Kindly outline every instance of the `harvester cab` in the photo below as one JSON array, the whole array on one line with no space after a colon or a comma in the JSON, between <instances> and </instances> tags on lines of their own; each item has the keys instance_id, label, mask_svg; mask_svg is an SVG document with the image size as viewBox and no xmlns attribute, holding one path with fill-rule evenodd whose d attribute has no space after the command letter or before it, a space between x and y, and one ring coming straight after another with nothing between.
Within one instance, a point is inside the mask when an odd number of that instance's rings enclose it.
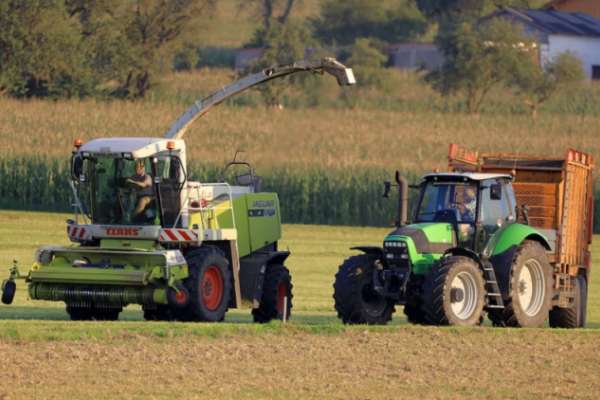
<instances>
[{"instance_id":1,"label":"harvester cab","mask_svg":"<svg viewBox=\"0 0 600 400\"><path fill-rule=\"evenodd\" d=\"M15 263L9 279L3 282L3 302L10 305L16 292L15 278L29 282L28 295L33 300L63 301L72 320L116 320L124 307L130 304L140 304L147 320L222 321L228 308L251 307L255 322L289 318L292 305L292 279L284 263L290 252L278 250L278 242L281 237L281 217L277 193L262 193L261 183L250 164L234 160L226 166L218 183L195 182L189 175L185 142L181 138L191 125L212 108L230 97L259 84L297 72L328 73L336 77L340 85L354 84L353 71L331 58L315 61L302 61L289 65L270 68L225 87L193 105L180 116L163 138L121 138L99 139L84 143L76 139L71 164L75 217L67 221L67 233L74 245L70 247L50 246L37 249L34 266L23 276ZM235 186L227 183L227 176L234 168Z\"/></svg>"},{"instance_id":2,"label":"harvester cab","mask_svg":"<svg viewBox=\"0 0 600 400\"><path fill-rule=\"evenodd\" d=\"M396 172L396 179L399 188L397 228L386 237L382 247L356 247L365 254L349 258L339 269L334 286L335 307L345 323L386 324L391 318L396 305L402 305L409 322L420 324L468 326L482 324L484 311L496 326L539 327L549 318L551 326L572 328L584 326L590 263L588 246L591 242L591 220L593 213L592 185L593 157L569 149L566 157L480 153L454 145L450 145L449 172L427 174L421 177L421 184L410 186L417 190L412 222L407 222L408 180ZM391 184L387 181L384 185L384 197L389 196Z\"/></svg>"}]
</instances>

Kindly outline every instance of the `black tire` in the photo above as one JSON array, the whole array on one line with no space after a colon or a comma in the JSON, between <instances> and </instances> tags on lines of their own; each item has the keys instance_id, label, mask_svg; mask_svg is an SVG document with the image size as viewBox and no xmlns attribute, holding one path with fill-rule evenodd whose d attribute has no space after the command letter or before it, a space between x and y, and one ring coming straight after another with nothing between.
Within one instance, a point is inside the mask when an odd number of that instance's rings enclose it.
<instances>
[{"instance_id":1,"label":"black tire","mask_svg":"<svg viewBox=\"0 0 600 400\"><path fill-rule=\"evenodd\" d=\"M92 319L99 321L117 321L119 318L119 314L122 312L122 308L93 308L92 311Z\"/></svg>"},{"instance_id":2,"label":"black tire","mask_svg":"<svg viewBox=\"0 0 600 400\"><path fill-rule=\"evenodd\" d=\"M553 294L553 283L552 268L545 250L540 243L533 241L524 241L518 248L512 263L509 281L509 299L505 303L505 308L501 311L493 311L488 313L488 317L492 320L494 326L520 327L533 328L542 327L549 316ZM545 290L542 294L539 302L534 301L534 310L527 311L523 309L520 298L520 293L524 293L526 286L524 281L519 282L519 278L523 269L530 260L540 267L540 277L543 278L542 286Z\"/></svg>"},{"instance_id":3,"label":"black tire","mask_svg":"<svg viewBox=\"0 0 600 400\"><path fill-rule=\"evenodd\" d=\"M373 272L375 268L374 264L378 257L369 253L348 258L340 267L333 286L334 292L335 308L344 324L356 324L385 325L392 319L392 315L395 311L395 305L393 300L387 299L373 290Z\"/></svg>"},{"instance_id":4,"label":"black tire","mask_svg":"<svg viewBox=\"0 0 600 400\"><path fill-rule=\"evenodd\" d=\"M418 301L412 301L406 303L403 310L404 314L407 318L408 323L417 325L421 325L426 324L425 315L422 309L421 303Z\"/></svg>"},{"instance_id":5,"label":"black tire","mask_svg":"<svg viewBox=\"0 0 600 400\"><path fill-rule=\"evenodd\" d=\"M16 284L14 281L10 280L8 281L7 281L2 291L2 303L8 305L12 304L16 291Z\"/></svg>"},{"instance_id":6,"label":"black tire","mask_svg":"<svg viewBox=\"0 0 600 400\"><path fill-rule=\"evenodd\" d=\"M252 310L253 319L255 323L268 323L269 321L277 319L283 321L284 302L283 298L287 297L286 321L290 319L291 314L293 294L292 292L293 286L291 282L291 276L288 269L282 265L269 265L266 271L261 300L259 307Z\"/></svg>"},{"instance_id":7,"label":"black tire","mask_svg":"<svg viewBox=\"0 0 600 400\"><path fill-rule=\"evenodd\" d=\"M81 307L67 306L65 311L69 314L71 321L90 321L94 319L93 308L89 307Z\"/></svg>"},{"instance_id":8,"label":"black tire","mask_svg":"<svg viewBox=\"0 0 600 400\"><path fill-rule=\"evenodd\" d=\"M585 317L587 297L586 295L587 287L585 278L579 276L571 278L574 280L573 281L575 300L572 308L567 308L553 307L549 314L549 325L553 328L560 328L571 329L583 327L585 326Z\"/></svg>"},{"instance_id":9,"label":"black tire","mask_svg":"<svg viewBox=\"0 0 600 400\"><path fill-rule=\"evenodd\" d=\"M172 319L170 314L169 307L165 305L157 305L156 308L148 309L143 306L143 316L146 321L169 321Z\"/></svg>"},{"instance_id":10,"label":"black tire","mask_svg":"<svg viewBox=\"0 0 600 400\"><path fill-rule=\"evenodd\" d=\"M189 277L185 280L184 285L190 294L190 302L186 307L177 309L170 308L176 320L191 322L222 322L228 309L229 299L232 285L231 280L231 274L228 263L223 252L214 246L207 246L189 253L186 255L189 271ZM209 299L210 303L205 304L205 299ZM220 296L214 295L220 292Z\"/></svg>"},{"instance_id":11,"label":"black tire","mask_svg":"<svg viewBox=\"0 0 600 400\"><path fill-rule=\"evenodd\" d=\"M444 257L434 264L430 272L426 275L421 294L422 306L425 322L430 325L474 326L483 323L483 309L485 305L485 284L482 271L476 262L470 258L460 256ZM454 286L462 285L463 289Z\"/></svg>"}]
</instances>

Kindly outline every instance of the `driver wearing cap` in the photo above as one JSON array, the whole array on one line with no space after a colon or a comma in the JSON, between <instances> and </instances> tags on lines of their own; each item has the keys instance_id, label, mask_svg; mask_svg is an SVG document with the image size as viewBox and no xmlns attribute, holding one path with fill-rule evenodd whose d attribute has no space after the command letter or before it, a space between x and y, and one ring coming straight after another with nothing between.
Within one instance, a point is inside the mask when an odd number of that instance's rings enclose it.
<instances>
[{"instance_id":1,"label":"driver wearing cap","mask_svg":"<svg viewBox=\"0 0 600 400\"><path fill-rule=\"evenodd\" d=\"M154 195L153 184L152 177L145 172L142 162L138 160L139 161L135 161L135 174L129 179L126 182L136 186L137 205L132 215L132 218L139 216L144 210L147 205L151 202Z\"/></svg>"}]
</instances>

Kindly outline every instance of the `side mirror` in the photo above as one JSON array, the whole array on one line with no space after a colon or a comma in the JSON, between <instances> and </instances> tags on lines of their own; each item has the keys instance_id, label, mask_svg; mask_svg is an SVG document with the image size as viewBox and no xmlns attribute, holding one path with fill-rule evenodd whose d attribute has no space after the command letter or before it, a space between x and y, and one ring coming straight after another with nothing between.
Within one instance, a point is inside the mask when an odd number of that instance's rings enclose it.
<instances>
[{"instance_id":1,"label":"side mirror","mask_svg":"<svg viewBox=\"0 0 600 400\"><path fill-rule=\"evenodd\" d=\"M502 185L500 184L494 184L490 185L490 199L493 200L501 200L502 198Z\"/></svg>"},{"instance_id":2,"label":"side mirror","mask_svg":"<svg viewBox=\"0 0 600 400\"><path fill-rule=\"evenodd\" d=\"M83 174L83 158L80 156L78 156L74 158L73 165L73 174L76 178Z\"/></svg>"},{"instance_id":3,"label":"side mirror","mask_svg":"<svg viewBox=\"0 0 600 400\"><path fill-rule=\"evenodd\" d=\"M254 183L252 174L248 174L244 175L236 176L237 183L241 186L250 186Z\"/></svg>"},{"instance_id":4,"label":"side mirror","mask_svg":"<svg viewBox=\"0 0 600 400\"><path fill-rule=\"evenodd\" d=\"M382 194L384 198L390 198L391 184L389 181L384 181L383 183L383 187Z\"/></svg>"}]
</instances>

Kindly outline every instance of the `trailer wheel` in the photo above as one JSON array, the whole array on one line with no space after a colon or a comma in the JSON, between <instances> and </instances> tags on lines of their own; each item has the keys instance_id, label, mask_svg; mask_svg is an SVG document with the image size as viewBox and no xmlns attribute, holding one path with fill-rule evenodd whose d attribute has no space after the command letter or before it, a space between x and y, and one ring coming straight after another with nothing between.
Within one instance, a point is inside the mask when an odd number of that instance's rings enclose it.
<instances>
[{"instance_id":1,"label":"trailer wheel","mask_svg":"<svg viewBox=\"0 0 600 400\"><path fill-rule=\"evenodd\" d=\"M509 281L509 299L502 312L489 313L489 316L496 326L524 327L529 328L542 327L549 316L553 294L553 284L552 269L545 250L540 243L533 241L524 241L517 249L512 265Z\"/></svg>"},{"instance_id":2,"label":"trailer wheel","mask_svg":"<svg viewBox=\"0 0 600 400\"><path fill-rule=\"evenodd\" d=\"M373 289L373 273L375 268L374 264L378 257L369 253L351 257L344 262L339 268L334 285L334 292L335 308L338 313L338 318L342 319L344 324L358 324L385 325L392 319L392 315L395 311L395 302L382 296Z\"/></svg>"},{"instance_id":3,"label":"trailer wheel","mask_svg":"<svg viewBox=\"0 0 600 400\"><path fill-rule=\"evenodd\" d=\"M16 291L16 284L14 281L10 280L5 283L4 289L3 287L2 292L2 303L9 305L13 302Z\"/></svg>"},{"instance_id":4,"label":"trailer wheel","mask_svg":"<svg viewBox=\"0 0 600 400\"><path fill-rule=\"evenodd\" d=\"M146 321L167 321L171 320L170 312L169 311L169 307L165 305L158 305L153 309L147 309L143 307L143 316Z\"/></svg>"},{"instance_id":5,"label":"trailer wheel","mask_svg":"<svg viewBox=\"0 0 600 400\"><path fill-rule=\"evenodd\" d=\"M471 326L480 325L483 321L483 309L485 305L485 286L481 269L471 258L458 256L441 259L433 265L431 271L425 277L421 296L425 322L431 325Z\"/></svg>"},{"instance_id":6,"label":"trailer wheel","mask_svg":"<svg viewBox=\"0 0 600 400\"><path fill-rule=\"evenodd\" d=\"M90 307L83 307L67 306L65 311L69 314L71 321L89 321L93 320L93 309Z\"/></svg>"},{"instance_id":7,"label":"trailer wheel","mask_svg":"<svg viewBox=\"0 0 600 400\"><path fill-rule=\"evenodd\" d=\"M574 278L574 287L575 301L572 308L566 308L554 307L549 313L549 325L553 328L562 328L571 329L585 326L585 320L587 297L587 287L585 278L578 276Z\"/></svg>"},{"instance_id":8,"label":"trailer wheel","mask_svg":"<svg viewBox=\"0 0 600 400\"><path fill-rule=\"evenodd\" d=\"M283 321L285 299L287 296L286 317L286 321L290 319L291 313L293 296L292 291L293 286L291 282L291 276L288 269L282 265L270 265L267 269L259 308L252 309L253 318L255 323L265 323L277 319Z\"/></svg>"},{"instance_id":9,"label":"trailer wheel","mask_svg":"<svg viewBox=\"0 0 600 400\"><path fill-rule=\"evenodd\" d=\"M188 305L182 308L170 308L176 318L182 321L209 322L222 322L227 311L231 289L231 274L227 261L223 252L214 246L209 246L190 253L187 257L189 276L183 284L188 291L190 297Z\"/></svg>"}]
</instances>

